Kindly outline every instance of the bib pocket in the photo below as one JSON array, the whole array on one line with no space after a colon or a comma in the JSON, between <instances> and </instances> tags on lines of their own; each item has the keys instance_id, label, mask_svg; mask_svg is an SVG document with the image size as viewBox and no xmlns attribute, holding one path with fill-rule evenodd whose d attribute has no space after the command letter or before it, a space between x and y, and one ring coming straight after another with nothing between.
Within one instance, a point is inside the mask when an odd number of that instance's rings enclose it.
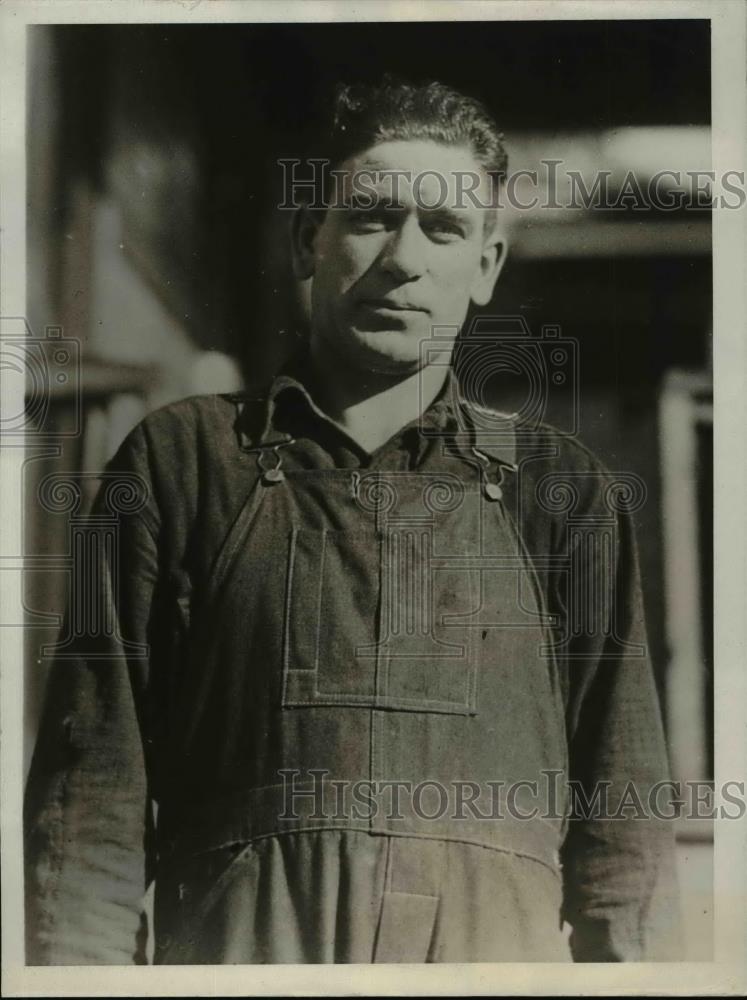
<instances>
[{"instance_id":1,"label":"bib pocket","mask_svg":"<svg viewBox=\"0 0 747 1000\"><path fill-rule=\"evenodd\" d=\"M458 623L475 609L479 597L474 571L439 566L432 553L432 534L417 525L394 530L328 531L293 530L289 543L282 657L282 706L286 708L329 705L468 715L476 712L479 643L472 628Z\"/></svg>"}]
</instances>

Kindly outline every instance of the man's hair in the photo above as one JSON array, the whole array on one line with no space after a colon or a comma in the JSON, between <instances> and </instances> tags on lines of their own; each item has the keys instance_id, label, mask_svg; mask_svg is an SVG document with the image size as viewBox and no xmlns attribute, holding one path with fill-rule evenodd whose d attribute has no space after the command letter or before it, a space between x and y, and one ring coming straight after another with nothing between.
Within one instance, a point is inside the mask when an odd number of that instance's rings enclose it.
<instances>
[{"instance_id":1,"label":"man's hair","mask_svg":"<svg viewBox=\"0 0 747 1000\"><path fill-rule=\"evenodd\" d=\"M387 75L378 83L338 84L325 116L327 121L316 131L307 157L324 163L321 174L313 169L316 205L336 204L337 187L331 173L344 161L382 142L400 140L423 140L469 149L479 167L485 171L495 191L506 178L508 158L503 142L503 136L489 112L480 102L438 82L415 84Z\"/></svg>"},{"instance_id":2,"label":"man's hair","mask_svg":"<svg viewBox=\"0 0 747 1000\"><path fill-rule=\"evenodd\" d=\"M470 149L477 162L496 184L504 179L507 171L507 154L503 144L503 136L494 120L482 103L438 82L414 84L386 75L379 84L338 84L333 102L332 115L323 141L326 148L323 154L335 166L377 143L396 140L428 140L451 146L465 146Z\"/></svg>"}]
</instances>

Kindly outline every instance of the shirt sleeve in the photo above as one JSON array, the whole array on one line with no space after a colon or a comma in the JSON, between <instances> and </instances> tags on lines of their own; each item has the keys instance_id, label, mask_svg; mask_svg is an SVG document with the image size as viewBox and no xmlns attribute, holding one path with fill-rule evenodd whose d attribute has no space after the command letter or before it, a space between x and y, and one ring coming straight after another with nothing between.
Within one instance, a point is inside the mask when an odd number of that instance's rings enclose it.
<instances>
[{"instance_id":1,"label":"shirt sleeve","mask_svg":"<svg viewBox=\"0 0 747 1000\"><path fill-rule=\"evenodd\" d=\"M86 964L130 964L143 961L142 902L146 885L147 839L150 827L148 793L139 707L147 683L149 610L157 574L156 534L158 524L150 494L144 434L136 427L107 468L91 514L73 548L73 567L69 606L56 656L52 662L40 728L28 778L24 814L25 838L26 960L29 965Z\"/></svg>"},{"instance_id":2,"label":"shirt sleeve","mask_svg":"<svg viewBox=\"0 0 747 1000\"><path fill-rule=\"evenodd\" d=\"M598 466L578 478L579 502L562 535L569 566L561 598L567 642L562 649L568 687L569 765L572 809L562 855L564 867L564 917L572 927L570 942L575 962L660 961L681 959L681 930L667 753L656 688L648 654L632 511L638 502L634 477L615 477Z\"/></svg>"}]
</instances>

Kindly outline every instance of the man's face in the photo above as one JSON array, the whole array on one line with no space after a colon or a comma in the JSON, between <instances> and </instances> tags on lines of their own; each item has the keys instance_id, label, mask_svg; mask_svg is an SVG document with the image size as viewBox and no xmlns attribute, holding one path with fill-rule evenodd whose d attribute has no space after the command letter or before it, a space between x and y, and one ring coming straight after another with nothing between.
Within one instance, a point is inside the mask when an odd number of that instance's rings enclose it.
<instances>
[{"instance_id":1,"label":"man's face","mask_svg":"<svg viewBox=\"0 0 747 1000\"><path fill-rule=\"evenodd\" d=\"M356 368L391 373L414 371L421 367L421 343L431 337L436 326L451 329L434 331L439 337L452 336L464 321L471 300L481 305L490 301L503 251L489 217L490 183L468 149L415 140L382 142L339 166L343 207L329 209L308 236L309 273L314 274L311 295L312 338L319 338ZM463 192L473 187L475 177L481 178L472 198Z\"/></svg>"}]
</instances>

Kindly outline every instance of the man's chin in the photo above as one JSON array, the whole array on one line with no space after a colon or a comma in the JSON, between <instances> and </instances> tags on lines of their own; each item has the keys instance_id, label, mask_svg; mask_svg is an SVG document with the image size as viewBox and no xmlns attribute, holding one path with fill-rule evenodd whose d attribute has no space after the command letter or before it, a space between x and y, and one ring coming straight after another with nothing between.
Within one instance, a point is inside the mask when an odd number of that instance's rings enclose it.
<instances>
[{"instance_id":1,"label":"man's chin","mask_svg":"<svg viewBox=\"0 0 747 1000\"><path fill-rule=\"evenodd\" d=\"M367 370L379 374L407 374L420 370L426 361L426 354L420 347L428 338L427 334L412 331L390 330L354 330L346 343L348 357L354 355L358 364Z\"/></svg>"},{"instance_id":2,"label":"man's chin","mask_svg":"<svg viewBox=\"0 0 747 1000\"><path fill-rule=\"evenodd\" d=\"M319 331L317 335L320 344L331 361L335 355L345 367L353 371L392 377L404 377L415 373L438 358L442 360L449 354L449 350L434 353L433 349L426 346L431 339L430 325L422 329L369 329L361 327L348 327L330 334Z\"/></svg>"}]
</instances>

